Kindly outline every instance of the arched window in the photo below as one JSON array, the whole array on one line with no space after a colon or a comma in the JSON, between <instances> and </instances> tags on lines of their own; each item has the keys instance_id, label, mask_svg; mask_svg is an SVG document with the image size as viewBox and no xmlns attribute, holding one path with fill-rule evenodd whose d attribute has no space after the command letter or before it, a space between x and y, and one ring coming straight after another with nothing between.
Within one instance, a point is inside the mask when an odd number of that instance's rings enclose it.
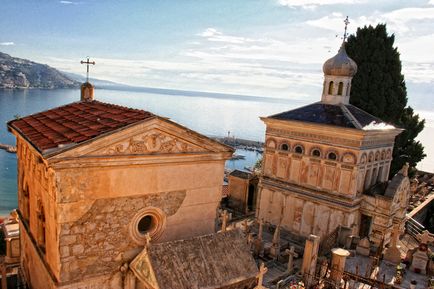
<instances>
[{"instance_id":1,"label":"arched window","mask_svg":"<svg viewBox=\"0 0 434 289\"><path fill-rule=\"evenodd\" d=\"M346 92L346 96L349 96L350 94L350 85L351 84L347 83Z\"/></svg>"},{"instance_id":2,"label":"arched window","mask_svg":"<svg viewBox=\"0 0 434 289\"><path fill-rule=\"evenodd\" d=\"M328 94L331 95L333 94L334 84L332 80L329 84Z\"/></svg>"},{"instance_id":3,"label":"arched window","mask_svg":"<svg viewBox=\"0 0 434 289\"><path fill-rule=\"evenodd\" d=\"M337 157L336 153L332 152L330 152L327 157L328 159L332 160L336 160L337 158Z\"/></svg>"},{"instance_id":4,"label":"arched window","mask_svg":"<svg viewBox=\"0 0 434 289\"><path fill-rule=\"evenodd\" d=\"M321 153L319 149L313 149L311 155L312 153L312 156L316 157L320 157L321 155Z\"/></svg>"},{"instance_id":5,"label":"arched window","mask_svg":"<svg viewBox=\"0 0 434 289\"><path fill-rule=\"evenodd\" d=\"M41 248L41 249L45 251L46 239L46 234L45 236L46 231L45 216L44 208L40 200L38 202L37 221L37 235L38 243Z\"/></svg>"},{"instance_id":6,"label":"arched window","mask_svg":"<svg viewBox=\"0 0 434 289\"><path fill-rule=\"evenodd\" d=\"M281 150L288 151L289 149L289 148L288 144L285 143L281 145Z\"/></svg>"},{"instance_id":7,"label":"arched window","mask_svg":"<svg viewBox=\"0 0 434 289\"><path fill-rule=\"evenodd\" d=\"M30 208L30 203L28 187L26 184L23 189L23 199L22 201L23 205L22 210L23 208L23 217L29 224Z\"/></svg>"},{"instance_id":8,"label":"arched window","mask_svg":"<svg viewBox=\"0 0 434 289\"><path fill-rule=\"evenodd\" d=\"M343 82L339 82L338 89L338 95L342 95L343 93Z\"/></svg>"},{"instance_id":9,"label":"arched window","mask_svg":"<svg viewBox=\"0 0 434 289\"><path fill-rule=\"evenodd\" d=\"M298 154L303 154L304 150L302 146L298 145L294 148L294 152Z\"/></svg>"}]
</instances>

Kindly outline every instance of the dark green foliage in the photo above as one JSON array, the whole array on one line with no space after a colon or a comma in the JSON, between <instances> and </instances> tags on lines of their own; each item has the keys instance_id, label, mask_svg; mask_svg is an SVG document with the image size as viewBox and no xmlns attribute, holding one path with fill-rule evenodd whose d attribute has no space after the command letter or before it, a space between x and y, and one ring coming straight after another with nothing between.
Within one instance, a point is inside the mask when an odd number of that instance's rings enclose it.
<instances>
[{"instance_id":1,"label":"dark green foliage","mask_svg":"<svg viewBox=\"0 0 434 289\"><path fill-rule=\"evenodd\" d=\"M396 137L393 155L393 160L391 166L391 174L397 172L407 161L410 166L410 175L414 175L416 164L426 156L423 145L418 141L414 140L417 136L424 128L425 120L419 120L419 116L415 114L411 107L406 107L403 111L400 118L395 124L399 127L405 129L401 134Z\"/></svg>"},{"instance_id":2,"label":"dark green foliage","mask_svg":"<svg viewBox=\"0 0 434 289\"><path fill-rule=\"evenodd\" d=\"M414 139L424 129L424 120L420 120L411 107L407 107L407 92L404 77L401 73L401 64L399 52L394 45L394 35L387 35L386 24L379 24L375 27L370 26L357 29L356 35L351 35L346 46L347 54L358 64L358 71L352 81L351 95L350 102L354 105L398 127L405 129L396 139L390 173L392 177L401 167L407 161L413 170L417 163L425 157L423 145Z\"/></svg>"}]
</instances>

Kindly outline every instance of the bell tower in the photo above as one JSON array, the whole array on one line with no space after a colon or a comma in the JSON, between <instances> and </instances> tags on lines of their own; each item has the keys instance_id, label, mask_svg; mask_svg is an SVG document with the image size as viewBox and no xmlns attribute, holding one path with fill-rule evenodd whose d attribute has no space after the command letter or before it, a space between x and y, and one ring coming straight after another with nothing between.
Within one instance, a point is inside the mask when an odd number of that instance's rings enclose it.
<instances>
[{"instance_id":1,"label":"bell tower","mask_svg":"<svg viewBox=\"0 0 434 289\"><path fill-rule=\"evenodd\" d=\"M321 102L327 104L349 104L349 100L351 87L351 81L357 70L357 65L347 54L345 48L345 42L347 35L347 26L349 22L347 17L344 22L345 24L345 30L342 44L337 54L325 62L323 66L324 80Z\"/></svg>"}]
</instances>

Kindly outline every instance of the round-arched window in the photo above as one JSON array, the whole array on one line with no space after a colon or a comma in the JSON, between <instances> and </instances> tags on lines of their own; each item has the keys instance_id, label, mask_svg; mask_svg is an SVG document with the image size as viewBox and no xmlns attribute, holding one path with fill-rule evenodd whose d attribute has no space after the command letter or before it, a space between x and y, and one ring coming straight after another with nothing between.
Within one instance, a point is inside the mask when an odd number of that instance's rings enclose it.
<instances>
[{"instance_id":1,"label":"round-arched window","mask_svg":"<svg viewBox=\"0 0 434 289\"><path fill-rule=\"evenodd\" d=\"M298 145L294 148L294 152L298 154L303 154L303 150L304 151L302 146Z\"/></svg>"},{"instance_id":2,"label":"round-arched window","mask_svg":"<svg viewBox=\"0 0 434 289\"><path fill-rule=\"evenodd\" d=\"M321 155L321 153L319 149L313 149L312 152L312 156L316 157L320 157Z\"/></svg>"},{"instance_id":3,"label":"round-arched window","mask_svg":"<svg viewBox=\"0 0 434 289\"><path fill-rule=\"evenodd\" d=\"M153 215L146 215L140 219L137 226L139 233L144 234L151 232L155 226L156 221L154 217L151 216Z\"/></svg>"},{"instance_id":4,"label":"round-arched window","mask_svg":"<svg viewBox=\"0 0 434 289\"><path fill-rule=\"evenodd\" d=\"M152 240L158 239L165 227L166 221L166 216L164 212L158 208L152 207L147 207L138 212L133 218L131 222L129 227L130 235L135 242L141 245L146 244L147 240L146 236L148 233Z\"/></svg>"},{"instance_id":5,"label":"round-arched window","mask_svg":"<svg viewBox=\"0 0 434 289\"><path fill-rule=\"evenodd\" d=\"M332 152L331 151L328 155L328 159L332 160L336 160L337 158L337 157L336 153Z\"/></svg>"},{"instance_id":6,"label":"round-arched window","mask_svg":"<svg viewBox=\"0 0 434 289\"><path fill-rule=\"evenodd\" d=\"M288 144L285 144L285 143L281 145L281 150L288 151L289 149L289 148Z\"/></svg>"}]
</instances>

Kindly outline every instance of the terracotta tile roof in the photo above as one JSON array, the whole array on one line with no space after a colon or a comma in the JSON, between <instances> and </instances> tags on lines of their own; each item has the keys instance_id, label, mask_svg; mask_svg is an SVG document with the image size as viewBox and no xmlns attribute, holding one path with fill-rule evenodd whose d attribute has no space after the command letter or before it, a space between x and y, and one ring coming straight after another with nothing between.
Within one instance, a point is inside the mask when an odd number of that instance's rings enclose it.
<instances>
[{"instance_id":1,"label":"terracotta tile roof","mask_svg":"<svg viewBox=\"0 0 434 289\"><path fill-rule=\"evenodd\" d=\"M222 186L222 198L229 196L229 186L226 184Z\"/></svg>"},{"instance_id":2,"label":"terracotta tile roof","mask_svg":"<svg viewBox=\"0 0 434 289\"><path fill-rule=\"evenodd\" d=\"M146 111L95 101L89 102L77 102L38 113L8 122L8 127L17 131L33 145L36 149L42 153L51 150L69 145L80 143L129 125L146 119L155 116L151 113Z\"/></svg>"}]
</instances>

